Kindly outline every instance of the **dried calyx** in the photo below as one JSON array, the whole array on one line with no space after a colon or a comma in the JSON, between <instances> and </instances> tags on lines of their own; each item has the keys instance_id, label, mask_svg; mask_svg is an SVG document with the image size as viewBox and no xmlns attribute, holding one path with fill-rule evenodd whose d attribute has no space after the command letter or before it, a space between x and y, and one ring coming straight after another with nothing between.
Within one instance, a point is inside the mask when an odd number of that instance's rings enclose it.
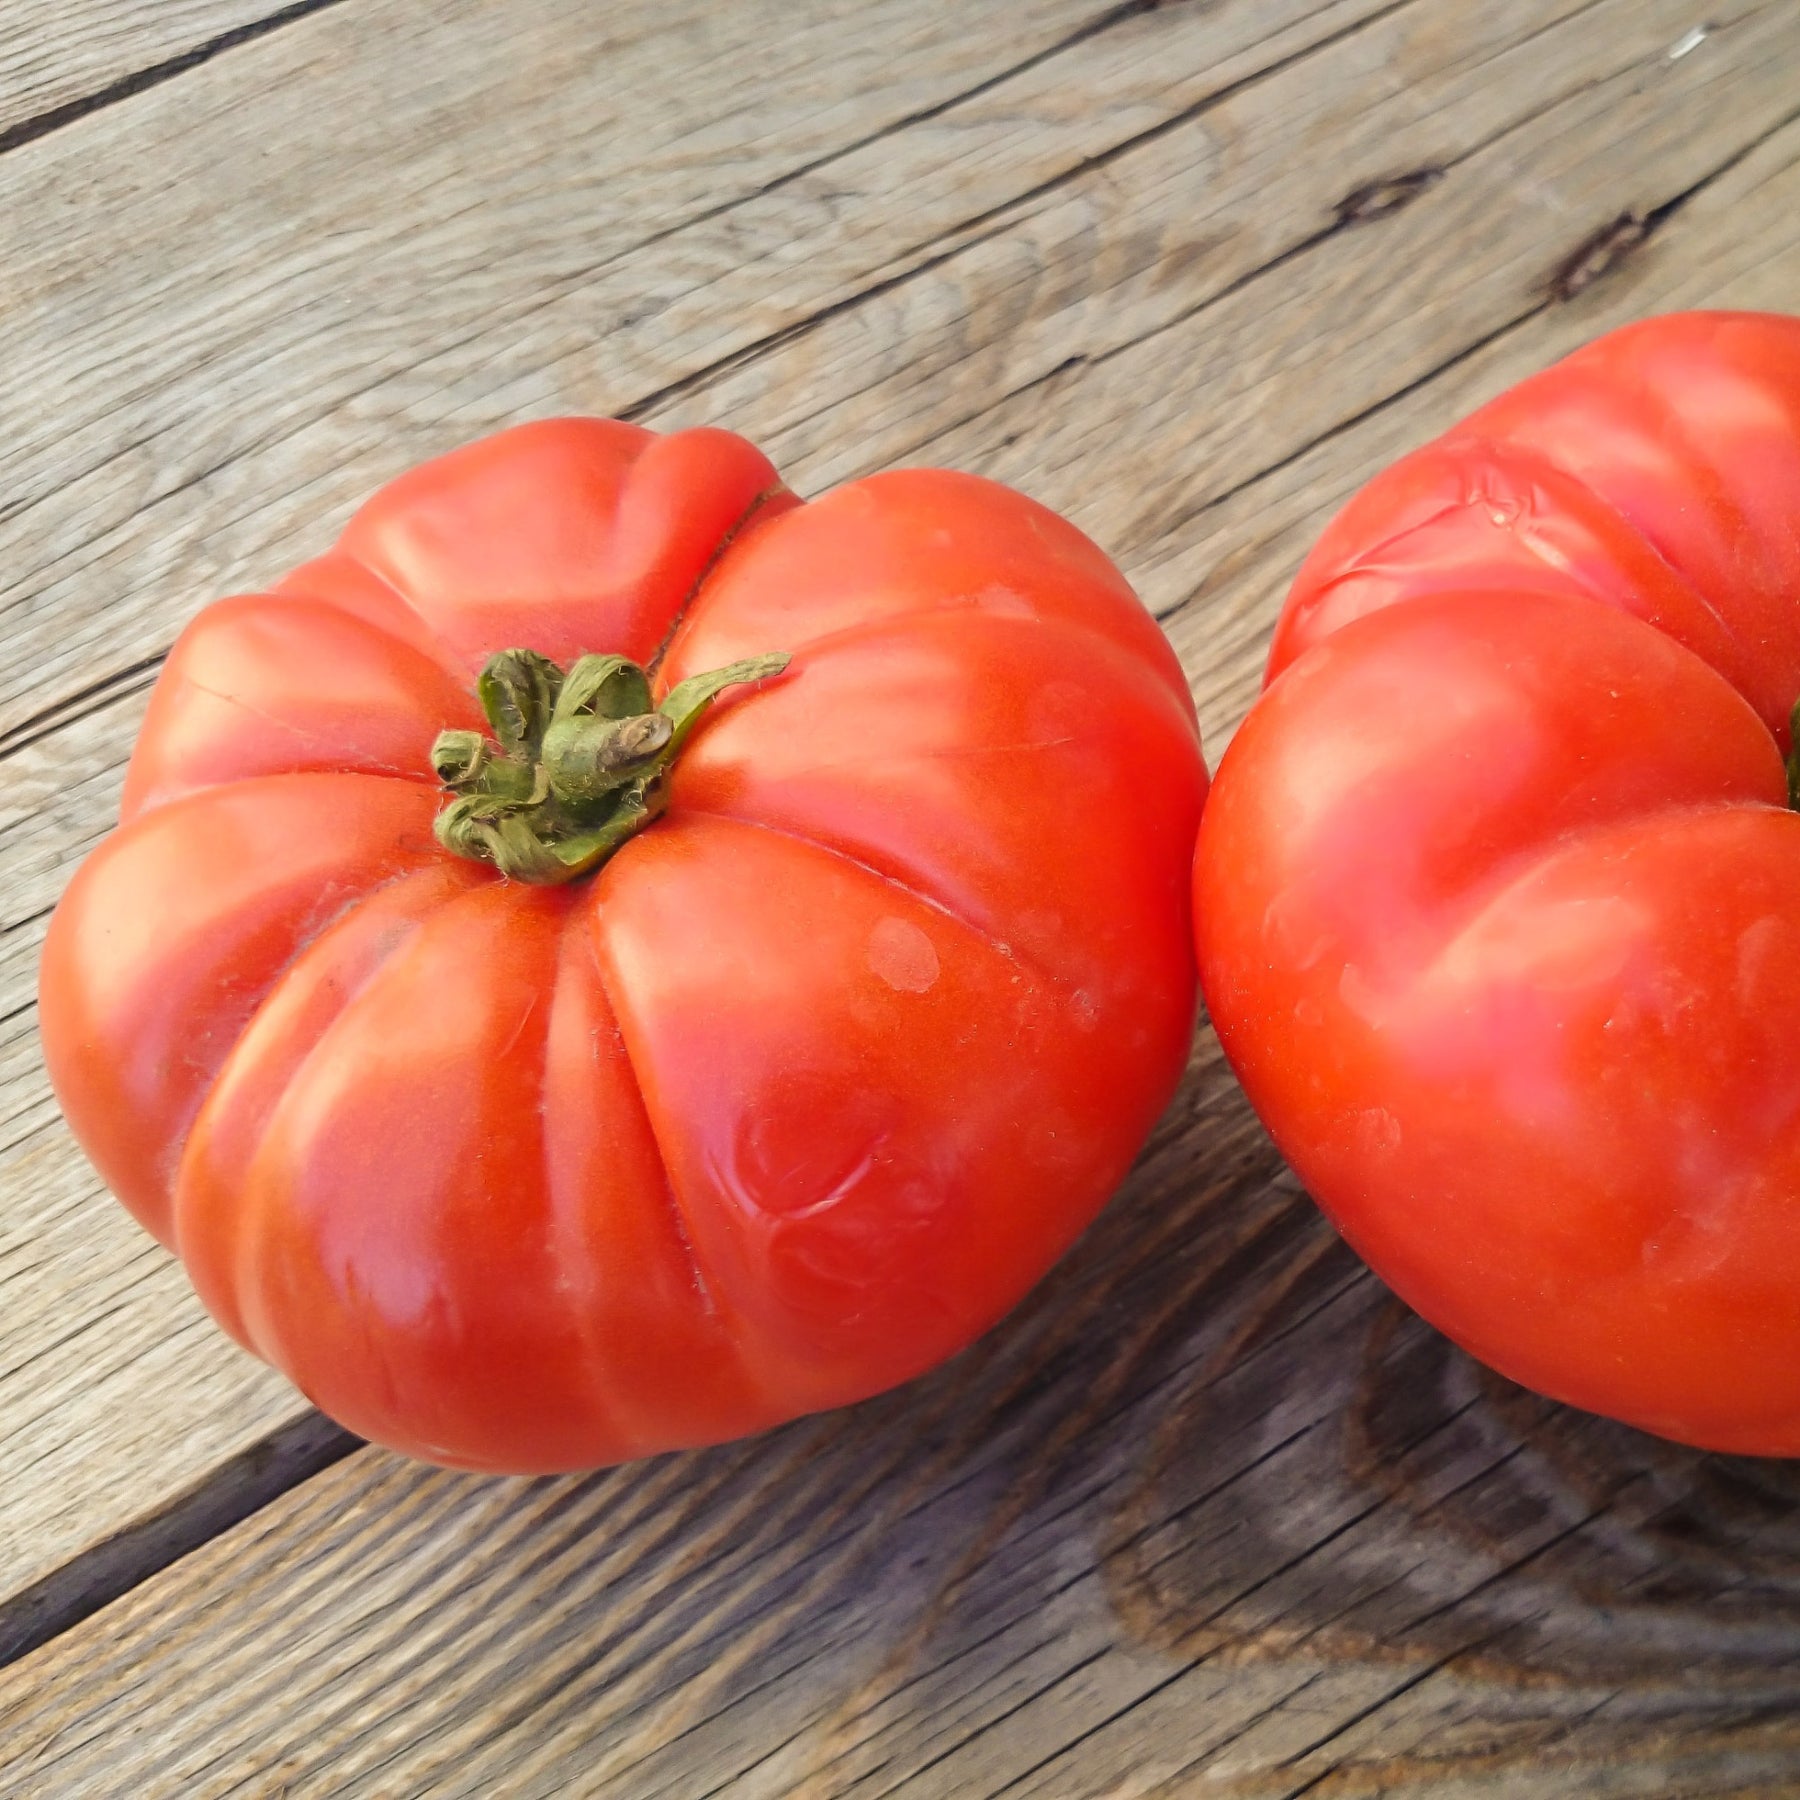
<instances>
[{"instance_id":1,"label":"dried calyx","mask_svg":"<svg viewBox=\"0 0 1800 1800\"><path fill-rule=\"evenodd\" d=\"M681 682L655 705L645 669L622 655L584 655L565 672L557 664L531 650L511 649L492 657L480 675L477 693L494 735L451 729L438 735L431 752L432 766L454 797L436 817L439 842L458 855L489 863L511 878L542 884L565 882L592 871L666 805L667 772L699 717L725 687L778 674L791 660L784 652L753 658Z\"/></svg>"},{"instance_id":2,"label":"dried calyx","mask_svg":"<svg viewBox=\"0 0 1800 1800\"><path fill-rule=\"evenodd\" d=\"M1788 803L1790 809L1800 810L1800 700L1796 700L1790 714L1790 747L1785 763L1787 777Z\"/></svg>"}]
</instances>

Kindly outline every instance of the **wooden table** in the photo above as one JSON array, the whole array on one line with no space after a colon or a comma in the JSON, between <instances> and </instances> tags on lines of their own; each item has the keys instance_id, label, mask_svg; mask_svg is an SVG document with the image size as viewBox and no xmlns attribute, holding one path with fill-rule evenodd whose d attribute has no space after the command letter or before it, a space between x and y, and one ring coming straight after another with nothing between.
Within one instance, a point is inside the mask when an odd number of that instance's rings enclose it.
<instances>
[{"instance_id":1,"label":"wooden table","mask_svg":"<svg viewBox=\"0 0 1800 1800\"><path fill-rule=\"evenodd\" d=\"M1215 756L1254 694L1262 641L1295 562L1333 508L1380 463L1605 326L1683 304L1800 309L1800 0L478 0L3 0L0 36L0 1522L0 1795L939 1796L1800 1794L1800 1480L1790 1467L1691 1454L1537 1401L1478 1369L1383 1297L1281 1169L1202 1032L1186 1084L1115 1204L1022 1311L952 1366L900 1393L746 1443L571 1480L481 1480L418 1467L349 1441L209 1326L176 1269L106 1198L60 1125L35 1049L32 978L47 911L107 825L148 683L187 615L322 548L358 498L406 465L504 423L567 409L734 426L765 444L803 492L895 462L940 461L997 475L1066 511L1120 559L1181 650Z\"/></svg>"}]
</instances>

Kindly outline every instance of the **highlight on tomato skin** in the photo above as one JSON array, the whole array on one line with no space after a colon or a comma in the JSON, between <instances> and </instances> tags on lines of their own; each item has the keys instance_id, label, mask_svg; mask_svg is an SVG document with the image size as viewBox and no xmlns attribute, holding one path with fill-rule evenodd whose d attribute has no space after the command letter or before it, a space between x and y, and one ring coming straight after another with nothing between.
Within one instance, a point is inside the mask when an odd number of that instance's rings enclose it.
<instances>
[{"instance_id":1,"label":"highlight on tomato skin","mask_svg":"<svg viewBox=\"0 0 1800 1800\"><path fill-rule=\"evenodd\" d=\"M1330 525L1297 576L1274 636L1266 690L1222 758L1200 832L1194 875L1196 938L1205 1000L1229 1060L1279 1147L1345 1237L1407 1303L1486 1363L1542 1393L1697 1446L1750 1454L1800 1455L1800 823L1790 805L1791 720L1800 680L1800 319L1745 313L1688 313L1628 325L1520 384L1373 479Z\"/></svg>"},{"instance_id":2,"label":"highlight on tomato skin","mask_svg":"<svg viewBox=\"0 0 1800 1800\"><path fill-rule=\"evenodd\" d=\"M524 1473L588 1467L739 1435L889 1388L955 1353L1002 1316L1074 1240L1118 1184L1185 1067L1197 1007L1187 879L1207 778L1187 684L1168 644L1114 566L1072 526L1021 495L965 474L897 470L800 502L756 449L733 434L566 418L521 426L414 469L371 498L334 546L263 593L229 596L195 617L162 670L126 778L119 826L78 871L51 924L39 979L46 1061L68 1120L109 1187L181 1260L220 1325L353 1431L410 1454L457 1466Z\"/></svg>"}]
</instances>

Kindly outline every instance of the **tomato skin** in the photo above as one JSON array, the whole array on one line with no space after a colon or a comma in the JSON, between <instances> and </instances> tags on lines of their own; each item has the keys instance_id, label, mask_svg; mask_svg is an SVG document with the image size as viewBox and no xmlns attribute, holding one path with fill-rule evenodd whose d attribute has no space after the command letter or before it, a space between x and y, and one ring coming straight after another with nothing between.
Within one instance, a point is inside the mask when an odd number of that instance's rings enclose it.
<instances>
[{"instance_id":1,"label":"tomato skin","mask_svg":"<svg viewBox=\"0 0 1800 1800\"><path fill-rule=\"evenodd\" d=\"M1221 760L1195 856L1195 919L1203 992L1226 1053L1278 1145L1345 1237L1408 1303L1482 1360L1543 1393L1695 1445L1743 1453L1800 1454L1800 818L1786 808L1787 714L1800 690L1800 319L1696 313L1626 327L1525 383L1373 480L1334 521L1299 574L1274 638L1267 689Z\"/></svg>"},{"instance_id":2,"label":"tomato skin","mask_svg":"<svg viewBox=\"0 0 1800 1800\"><path fill-rule=\"evenodd\" d=\"M183 1261L221 1325L354 1431L408 1453L457 1466L520 1472L578 1468L733 1436L868 1395L931 1367L999 1319L1081 1231L1119 1181L1185 1066L1196 1001L1186 873L1207 781L1191 701L1173 653L1119 574L1079 532L1023 497L972 477L913 470L860 481L802 506L753 447L728 434L565 419L517 428L415 470L370 500L334 549L266 594L232 597L200 613L169 657L127 775L119 828L81 868L52 921L39 980L46 1059L69 1122L115 1192ZM481 729L472 680L490 654L517 644L566 662L591 649L656 662L655 691L750 655L792 653L781 677L729 693L682 748L665 813L589 877L552 889L517 883L439 847L430 745L441 728Z\"/></svg>"}]
</instances>

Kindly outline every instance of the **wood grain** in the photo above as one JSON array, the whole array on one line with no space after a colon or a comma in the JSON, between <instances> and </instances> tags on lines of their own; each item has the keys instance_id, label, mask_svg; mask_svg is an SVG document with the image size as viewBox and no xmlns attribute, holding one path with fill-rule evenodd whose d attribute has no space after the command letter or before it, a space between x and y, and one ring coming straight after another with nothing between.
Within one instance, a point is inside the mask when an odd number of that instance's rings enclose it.
<instances>
[{"instance_id":1,"label":"wood grain","mask_svg":"<svg viewBox=\"0 0 1800 1800\"><path fill-rule=\"evenodd\" d=\"M163 649L200 598L266 578L316 545L362 495L412 461L506 419L560 405L615 413L927 259L947 236L1322 38L1393 6L1397 0L1234 0L1204 7L1037 0L1028 8L975 10L955 27L925 0L692 9L686 16L646 0L598 10L579 0L463 0L423 10L399 0L365 0L312 18L0 162L0 213L35 219L6 271L16 379L0 398L0 734L13 735ZM96 260L93 220L127 216L133 231ZM656 76L671 61L680 69L678 106ZM33 200L47 190L80 196L60 211Z\"/></svg>"},{"instance_id":2,"label":"wood grain","mask_svg":"<svg viewBox=\"0 0 1800 1800\"><path fill-rule=\"evenodd\" d=\"M180 74L249 39L338 0L173 0L7 0L0 40L0 152L43 135L100 106Z\"/></svg>"},{"instance_id":3,"label":"wood grain","mask_svg":"<svg viewBox=\"0 0 1800 1800\"><path fill-rule=\"evenodd\" d=\"M867 1795L1767 1794L1799 1788L1800 1557L1787 1467L1699 1456L1551 1407L1487 1377L1388 1302L1294 1193L1203 1036L1189 1081L1114 1208L1020 1314L948 1370L897 1395L748 1444L564 1482L476 1481L358 1452L0 1677L0 1772L25 1792ZM1159 217L1120 166L1078 197L1093 225L1026 239L1024 292L1013 292L981 242L654 407L655 416L750 416L815 480L919 446L1023 479L1118 544L1161 608L1220 730L1245 706L1274 598L1318 520L1381 460L1606 324L1675 304L1788 304L1800 287L1800 126L1791 123L1800 45L1783 9L1746 6L1715 34L1713 63L1667 59L1675 13L1626 6L1571 9L1516 114L1416 165L1445 168L1386 217L1332 230L1329 206L1279 264L1151 301L1180 190ZM79 746L98 782L129 732L130 699L33 744L49 776ZM1622 259L1568 296L1554 277L1600 226L1631 211L1648 224ZM959 354L919 369L903 352L923 316L959 319ZM1387 22L1415 45L1431 37L1424 4ZM1135 223L1148 236L1138 280L1115 248ZM1393 37L1362 91L1393 81Z\"/></svg>"},{"instance_id":4,"label":"wood grain","mask_svg":"<svg viewBox=\"0 0 1800 1800\"><path fill-rule=\"evenodd\" d=\"M1119 1200L1021 1313L946 1371L899 1394L744 1445L564 1482L489 1482L421 1470L366 1450L320 1475L0 1675L0 1792L707 1795L1680 1794L1800 1792L1800 1567L1789 1469L1689 1454L1534 1401L1483 1374L1391 1305L1322 1227L1273 1158L1203 1034L1189 1079ZM1703 302L1792 307L1800 274L1800 20L1785 5L1718 7L1709 38L1681 56L1685 10L1646 3L1509 9L1484 41L1456 5L1392 8L975 229L725 365L659 379L644 411L656 419L727 417L769 440L809 485L914 453L985 467L1065 506L1113 547L1166 616L1217 739L1247 704L1278 589L1323 515L1379 462L1592 332L1649 310ZM1 852L48 892L101 819L138 701L128 693L55 721L0 766L22 782ZM96 1243L77 1225L9 1295L75 1278ZM77 1221L93 1202L40 1167L0 1179ZM51 1143L15 1039L4 1093L32 1143ZM592 371L548 356L535 377L558 397ZM507 386L467 404L534 408L533 393ZM651 272L673 237L634 253Z\"/></svg>"}]
</instances>

